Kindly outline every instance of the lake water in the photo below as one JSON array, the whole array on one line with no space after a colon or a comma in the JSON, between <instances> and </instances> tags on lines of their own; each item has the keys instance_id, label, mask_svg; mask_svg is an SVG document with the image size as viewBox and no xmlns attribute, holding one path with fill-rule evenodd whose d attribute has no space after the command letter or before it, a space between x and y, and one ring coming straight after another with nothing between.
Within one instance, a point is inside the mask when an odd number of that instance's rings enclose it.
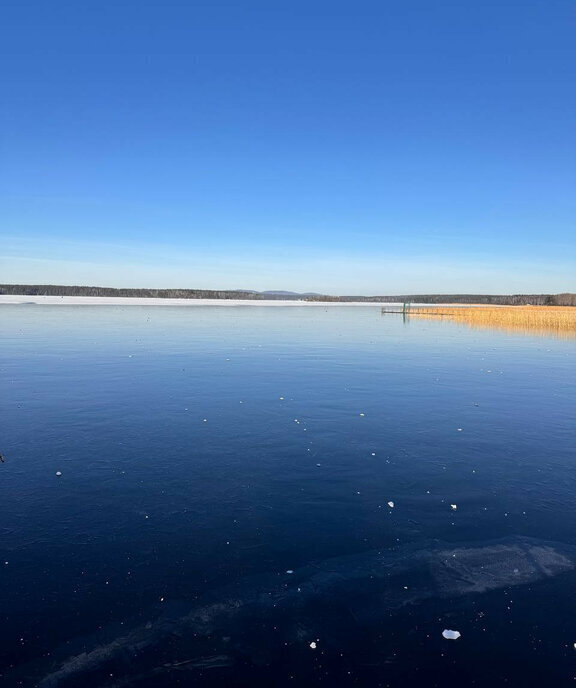
<instances>
[{"instance_id":1,"label":"lake water","mask_svg":"<svg viewBox=\"0 0 576 688\"><path fill-rule=\"evenodd\" d=\"M576 672L576 429L575 341L467 329L453 324L382 315L379 308L78 307L25 305L0 307L0 499L0 672L2 686L135 686L492 686L573 685ZM460 631L459 640L443 639L444 629Z\"/></svg>"}]
</instances>

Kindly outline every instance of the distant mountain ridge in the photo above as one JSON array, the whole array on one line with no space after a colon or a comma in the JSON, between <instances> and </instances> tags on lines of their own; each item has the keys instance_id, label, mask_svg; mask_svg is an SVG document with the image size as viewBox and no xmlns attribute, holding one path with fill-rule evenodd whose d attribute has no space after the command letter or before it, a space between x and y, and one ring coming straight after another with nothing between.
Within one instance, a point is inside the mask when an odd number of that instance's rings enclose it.
<instances>
[{"instance_id":1,"label":"distant mountain ridge","mask_svg":"<svg viewBox=\"0 0 576 688\"><path fill-rule=\"evenodd\" d=\"M137 289L85 286L2 284L0 288L0 295L53 296L74 296L152 298L209 299L281 300L294 300L340 302L404 302L437 304L442 303L512 305L543 305L576 306L576 293L548 294L482 295L466 294L423 294L366 296L358 295L342 295L338 296L314 293L303 293L275 290L268 291L238 290L170 289Z\"/></svg>"}]
</instances>

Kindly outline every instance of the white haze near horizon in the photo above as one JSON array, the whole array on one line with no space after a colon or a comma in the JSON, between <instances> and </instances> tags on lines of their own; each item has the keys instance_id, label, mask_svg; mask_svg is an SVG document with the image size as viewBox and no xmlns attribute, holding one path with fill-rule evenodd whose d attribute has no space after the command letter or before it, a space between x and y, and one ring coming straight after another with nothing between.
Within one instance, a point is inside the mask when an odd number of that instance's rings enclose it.
<instances>
[{"instance_id":1,"label":"white haze near horizon","mask_svg":"<svg viewBox=\"0 0 576 688\"><path fill-rule=\"evenodd\" d=\"M9 256L0 257L0 284L49 284L102 286L132 288L171 288L273 290L335 294L469 293L556 293L574 290L574 272L556 265L547 269L540 265L521 263L514 266L488 264L484 261L470 262L429 260L424 258L398 258L379 256L368 259L333 257L328 255L324 258L302 256L301 260L288 262L274 256L252 260L245 257L234 260L203 255L173 264L166 262L159 264L138 261L66 260Z\"/></svg>"}]
</instances>

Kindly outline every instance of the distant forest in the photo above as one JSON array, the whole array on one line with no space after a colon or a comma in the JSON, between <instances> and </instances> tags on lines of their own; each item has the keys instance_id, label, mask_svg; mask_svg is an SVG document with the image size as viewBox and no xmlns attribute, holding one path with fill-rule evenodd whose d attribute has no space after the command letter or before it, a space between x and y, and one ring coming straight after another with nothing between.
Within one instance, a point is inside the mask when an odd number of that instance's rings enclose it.
<instances>
[{"instance_id":1,"label":"distant forest","mask_svg":"<svg viewBox=\"0 0 576 688\"><path fill-rule=\"evenodd\" d=\"M341 302L404 302L438 304L443 303L512 305L541 305L576 306L576 293L550 294L483 295L459 294L428 295L424 294L367 296L337 296L317 294L301 294L289 292L260 292L236 290L164 289L121 289L105 287L41 285L0 285L0 295L94 296L105 297L162 298L199 299L235 299L258 300L295 300Z\"/></svg>"}]
</instances>

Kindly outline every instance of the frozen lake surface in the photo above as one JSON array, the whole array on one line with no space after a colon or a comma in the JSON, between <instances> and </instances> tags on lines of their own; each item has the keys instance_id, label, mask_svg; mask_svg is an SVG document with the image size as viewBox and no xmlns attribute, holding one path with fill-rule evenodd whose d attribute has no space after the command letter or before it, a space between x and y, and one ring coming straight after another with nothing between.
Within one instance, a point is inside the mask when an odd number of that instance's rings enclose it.
<instances>
[{"instance_id":1,"label":"frozen lake surface","mask_svg":"<svg viewBox=\"0 0 576 688\"><path fill-rule=\"evenodd\" d=\"M572 685L576 674L576 370L574 341L466 329L453 324L380 315L380 307L285 308L2 305L0 311L0 502L0 679L2 686L161 688L171 686L487 686Z\"/></svg>"}]
</instances>

